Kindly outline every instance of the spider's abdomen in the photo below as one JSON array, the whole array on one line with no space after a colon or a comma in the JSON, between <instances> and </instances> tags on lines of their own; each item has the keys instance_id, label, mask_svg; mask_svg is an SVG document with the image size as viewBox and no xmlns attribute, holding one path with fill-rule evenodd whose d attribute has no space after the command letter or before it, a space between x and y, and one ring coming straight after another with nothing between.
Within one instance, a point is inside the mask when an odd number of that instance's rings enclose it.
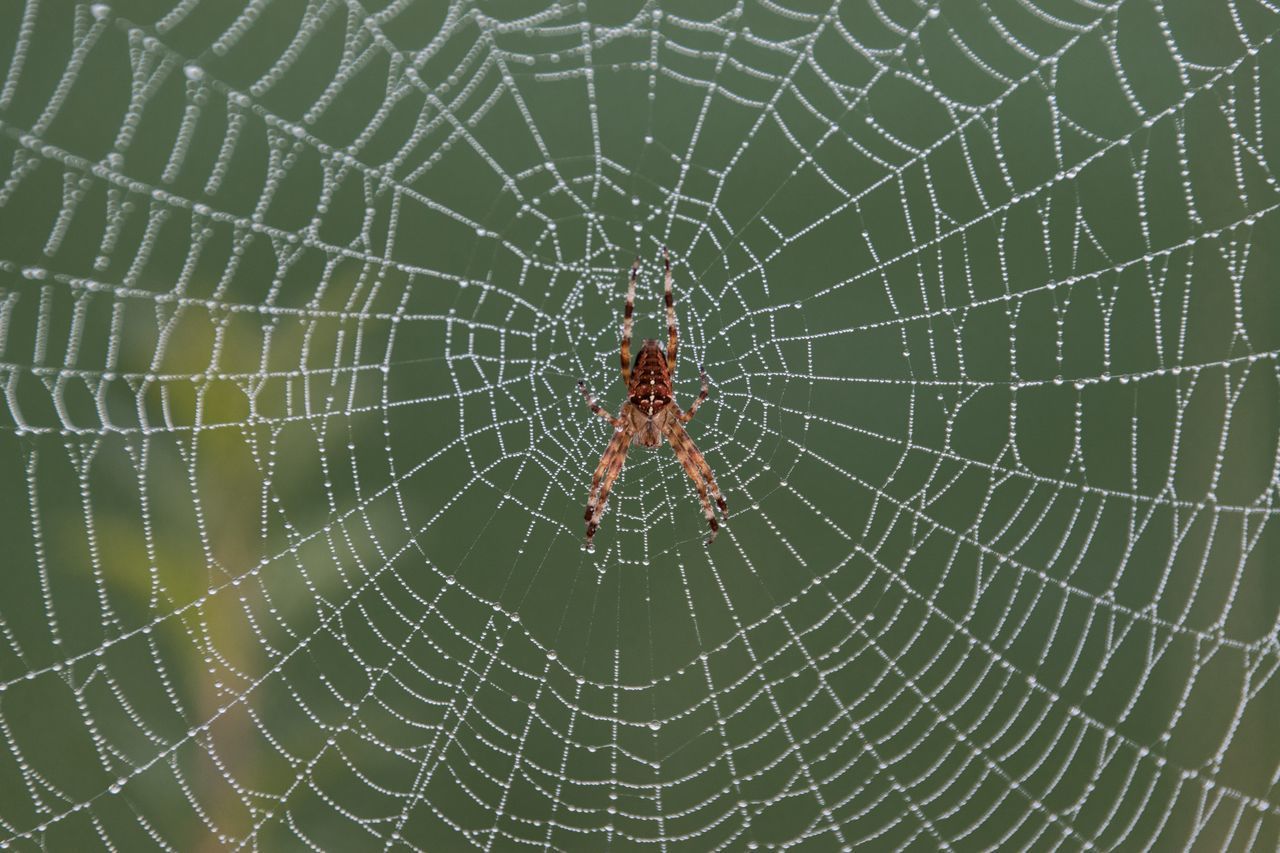
<instances>
[{"instance_id":1,"label":"spider's abdomen","mask_svg":"<svg viewBox=\"0 0 1280 853\"><path fill-rule=\"evenodd\" d=\"M656 415L671 402L672 395L670 377L665 355L656 340L645 340L640 352L636 355L629 388L629 402L643 414L652 417Z\"/></svg>"}]
</instances>

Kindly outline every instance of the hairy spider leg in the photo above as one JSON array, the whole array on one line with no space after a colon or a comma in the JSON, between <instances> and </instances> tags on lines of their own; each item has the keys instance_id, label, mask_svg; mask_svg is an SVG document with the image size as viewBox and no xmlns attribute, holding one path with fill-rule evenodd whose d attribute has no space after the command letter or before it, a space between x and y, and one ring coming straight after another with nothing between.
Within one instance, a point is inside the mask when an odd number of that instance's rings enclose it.
<instances>
[{"instance_id":1,"label":"hairy spider leg","mask_svg":"<svg viewBox=\"0 0 1280 853\"><path fill-rule=\"evenodd\" d=\"M694 443L689 435L683 428L676 424L688 446L689 454L707 482L710 493L722 513L722 523L727 525L727 503L719 489L712 471L704 456Z\"/></svg>"},{"instance_id":2,"label":"hairy spider leg","mask_svg":"<svg viewBox=\"0 0 1280 853\"><path fill-rule=\"evenodd\" d=\"M584 396L589 407L593 414L597 415L608 421L616 427L620 425L619 421L612 416L608 411L599 405L594 397L588 389L585 380L579 380L578 386Z\"/></svg>"},{"instance_id":3,"label":"hairy spider leg","mask_svg":"<svg viewBox=\"0 0 1280 853\"><path fill-rule=\"evenodd\" d=\"M612 487L622 469L626 459L631 436L627 430L618 427L594 474L591 491L584 515L584 519L587 523L586 536L586 548L592 550L592 539L597 529Z\"/></svg>"},{"instance_id":4,"label":"hairy spider leg","mask_svg":"<svg viewBox=\"0 0 1280 853\"><path fill-rule=\"evenodd\" d=\"M675 376L677 347L677 331L670 266L669 255L664 246L663 255L665 272L664 289L664 298L668 330L667 363L668 371L673 381Z\"/></svg>"},{"instance_id":5,"label":"hairy spider leg","mask_svg":"<svg viewBox=\"0 0 1280 853\"><path fill-rule=\"evenodd\" d=\"M638 258L633 260L624 311L620 355L621 372L624 384L629 386L631 371L631 343L635 294L638 271L640 262Z\"/></svg>"},{"instance_id":6,"label":"hairy spider leg","mask_svg":"<svg viewBox=\"0 0 1280 853\"><path fill-rule=\"evenodd\" d=\"M707 375L701 366L699 368L701 383L701 387L700 392L688 411L680 413L679 417L680 423L687 423L693 418L698 408L703 401L707 399L709 388Z\"/></svg>"},{"instance_id":7,"label":"hairy spider leg","mask_svg":"<svg viewBox=\"0 0 1280 853\"><path fill-rule=\"evenodd\" d=\"M677 458L696 487L706 520L711 532L705 544L711 544L718 534L719 526L708 495L708 489L715 495L716 503L720 506L722 515L727 519L727 506L701 453L678 421L670 420L665 430L669 442Z\"/></svg>"},{"instance_id":8,"label":"hairy spider leg","mask_svg":"<svg viewBox=\"0 0 1280 853\"><path fill-rule=\"evenodd\" d=\"M690 438L684 428L680 428L680 432L684 435L685 441L689 443L689 454L703 477L707 482L707 488L721 511L721 524L728 525L728 505L716 482L716 476L712 472L712 467L708 464L707 459L694 443L694 439Z\"/></svg>"},{"instance_id":9,"label":"hairy spider leg","mask_svg":"<svg viewBox=\"0 0 1280 853\"><path fill-rule=\"evenodd\" d=\"M709 490L721 513L722 524L727 525L727 503L719 489L712 471L704 456L689 438L694 460L699 467L707 482ZM687 431L685 434L687 439Z\"/></svg>"},{"instance_id":10,"label":"hairy spider leg","mask_svg":"<svg viewBox=\"0 0 1280 853\"><path fill-rule=\"evenodd\" d=\"M613 455L622 430L618 430L602 455L597 467L593 473L587 508L583 520L590 521L594 513L598 499L597 493L601 482L613 460Z\"/></svg>"}]
</instances>

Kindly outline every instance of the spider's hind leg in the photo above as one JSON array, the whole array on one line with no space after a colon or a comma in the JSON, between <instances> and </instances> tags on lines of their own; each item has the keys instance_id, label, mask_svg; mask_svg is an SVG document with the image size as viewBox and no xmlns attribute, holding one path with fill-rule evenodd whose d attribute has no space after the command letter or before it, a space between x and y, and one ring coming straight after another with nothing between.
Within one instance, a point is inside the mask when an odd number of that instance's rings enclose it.
<instances>
[{"instance_id":1,"label":"spider's hind leg","mask_svg":"<svg viewBox=\"0 0 1280 853\"><path fill-rule=\"evenodd\" d=\"M674 305L669 255L664 247L663 256L665 273L664 280L664 299L668 331L667 361L669 373L674 377L676 368L676 361L678 338Z\"/></svg>"},{"instance_id":2,"label":"spider's hind leg","mask_svg":"<svg viewBox=\"0 0 1280 853\"><path fill-rule=\"evenodd\" d=\"M638 271L640 261L637 257L632 265L624 311L620 352L620 366L624 385L629 385L631 373L631 343L635 295Z\"/></svg>"}]
</instances>

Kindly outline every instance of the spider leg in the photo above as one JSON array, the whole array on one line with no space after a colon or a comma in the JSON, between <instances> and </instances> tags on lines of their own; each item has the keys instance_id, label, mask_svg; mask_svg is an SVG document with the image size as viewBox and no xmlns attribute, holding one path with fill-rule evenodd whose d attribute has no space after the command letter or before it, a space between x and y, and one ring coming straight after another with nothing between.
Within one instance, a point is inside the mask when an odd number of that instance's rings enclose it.
<instances>
[{"instance_id":1,"label":"spider leg","mask_svg":"<svg viewBox=\"0 0 1280 853\"><path fill-rule=\"evenodd\" d=\"M588 389L585 380L579 380L578 387L584 396L589 407L592 412L608 421L616 427L619 425L618 421L605 409L599 405L594 397Z\"/></svg>"},{"instance_id":2,"label":"spider leg","mask_svg":"<svg viewBox=\"0 0 1280 853\"><path fill-rule=\"evenodd\" d=\"M700 467L707 481L709 490L721 513L722 523L727 525L727 503L719 489L710 467L702 453L693 445L692 451L695 461Z\"/></svg>"},{"instance_id":3,"label":"spider leg","mask_svg":"<svg viewBox=\"0 0 1280 853\"><path fill-rule=\"evenodd\" d=\"M583 520L590 521L594 511L595 504L597 499L596 494L599 489L600 483L610 465L613 463L616 450L615 445L616 433L615 439L611 439L610 444L606 448L593 474L587 509Z\"/></svg>"},{"instance_id":4,"label":"spider leg","mask_svg":"<svg viewBox=\"0 0 1280 853\"><path fill-rule=\"evenodd\" d=\"M722 517L727 521L727 505L716 484L712 473L703 456L679 422L672 420L668 425L665 432L676 456L695 485L711 533L705 544L710 544L716 539L720 525L711 506L710 492L721 511Z\"/></svg>"},{"instance_id":5,"label":"spider leg","mask_svg":"<svg viewBox=\"0 0 1280 853\"><path fill-rule=\"evenodd\" d=\"M624 465L632 434L630 430L619 427L605 451L593 476L592 485L583 519L587 522L586 535L586 550L592 550L592 539L604 511L606 502L614 482L620 473Z\"/></svg>"},{"instance_id":6,"label":"spider leg","mask_svg":"<svg viewBox=\"0 0 1280 853\"><path fill-rule=\"evenodd\" d=\"M686 423L692 419L702 402L707 399L708 393L708 378L706 372L700 367L701 388L699 394L688 411L680 413L679 417L680 423Z\"/></svg>"},{"instance_id":7,"label":"spider leg","mask_svg":"<svg viewBox=\"0 0 1280 853\"><path fill-rule=\"evenodd\" d=\"M621 371L624 385L630 386L631 356L630 348L632 332L635 293L639 262L638 258L633 261L625 304L620 353Z\"/></svg>"},{"instance_id":8,"label":"spider leg","mask_svg":"<svg viewBox=\"0 0 1280 853\"><path fill-rule=\"evenodd\" d=\"M690 456L707 482L709 491L721 511L723 523L727 525L727 504L716 483L714 475L704 456L683 428L680 428L680 433L688 446Z\"/></svg>"},{"instance_id":9,"label":"spider leg","mask_svg":"<svg viewBox=\"0 0 1280 853\"><path fill-rule=\"evenodd\" d=\"M665 246L663 256L665 270L664 297L668 330L667 362L669 374L674 377L676 364L677 346L677 334L669 256Z\"/></svg>"},{"instance_id":10,"label":"spider leg","mask_svg":"<svg viewBox=\"0 0 1280 853\"><path fill-rule=\"evenodd\" d=\"M707 464L707 459L694 443L694 439L690 438L688 433L683 428L679 431L684 434L685 440L689 445L689 454L700 473L707 482L707 489L721 512L721 524L728 525L728 505L716 482L716 475L712 474L712 466Z\"/></svg>"}]
</instances>

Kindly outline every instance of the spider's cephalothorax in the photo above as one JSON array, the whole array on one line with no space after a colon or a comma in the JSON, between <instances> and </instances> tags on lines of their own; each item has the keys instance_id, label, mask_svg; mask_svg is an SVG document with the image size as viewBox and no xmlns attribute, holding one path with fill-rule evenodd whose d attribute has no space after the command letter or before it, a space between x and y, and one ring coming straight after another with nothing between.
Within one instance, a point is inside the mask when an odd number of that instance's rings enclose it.
<instances>
[{"instance_id":1,"label":"spider's cephalothorax","mask_svg":"<svg viewBox=\"0 0 1280 853\"><path fill-rule=\"evenodd\" d=\"M592 412L608 420L614 427L615 432L595 471L584 518L587 522L586 543L589 550L612 485L623 468L629 445L634 444L653 449L666 438L697 490L711 533L706 541L709 545L717 535L719 524L711 503L713 497L723 519L727 517L727 505L717 486L710 467L683 427L691 419L708 394L707 374L700 370L701 390L688 412L682 411L673 399L671 370L676 363L677 337L669 258L664 250L665 285L664 296L668 327L668 341L665 354L657 339L646 339L632 364L630 352L635 292L639 261L633 262L624 313L620 355L621 371L628 390L628 398L615 418L597 404L582 380L578 384Z\"/></svg>"}]
</instances>

